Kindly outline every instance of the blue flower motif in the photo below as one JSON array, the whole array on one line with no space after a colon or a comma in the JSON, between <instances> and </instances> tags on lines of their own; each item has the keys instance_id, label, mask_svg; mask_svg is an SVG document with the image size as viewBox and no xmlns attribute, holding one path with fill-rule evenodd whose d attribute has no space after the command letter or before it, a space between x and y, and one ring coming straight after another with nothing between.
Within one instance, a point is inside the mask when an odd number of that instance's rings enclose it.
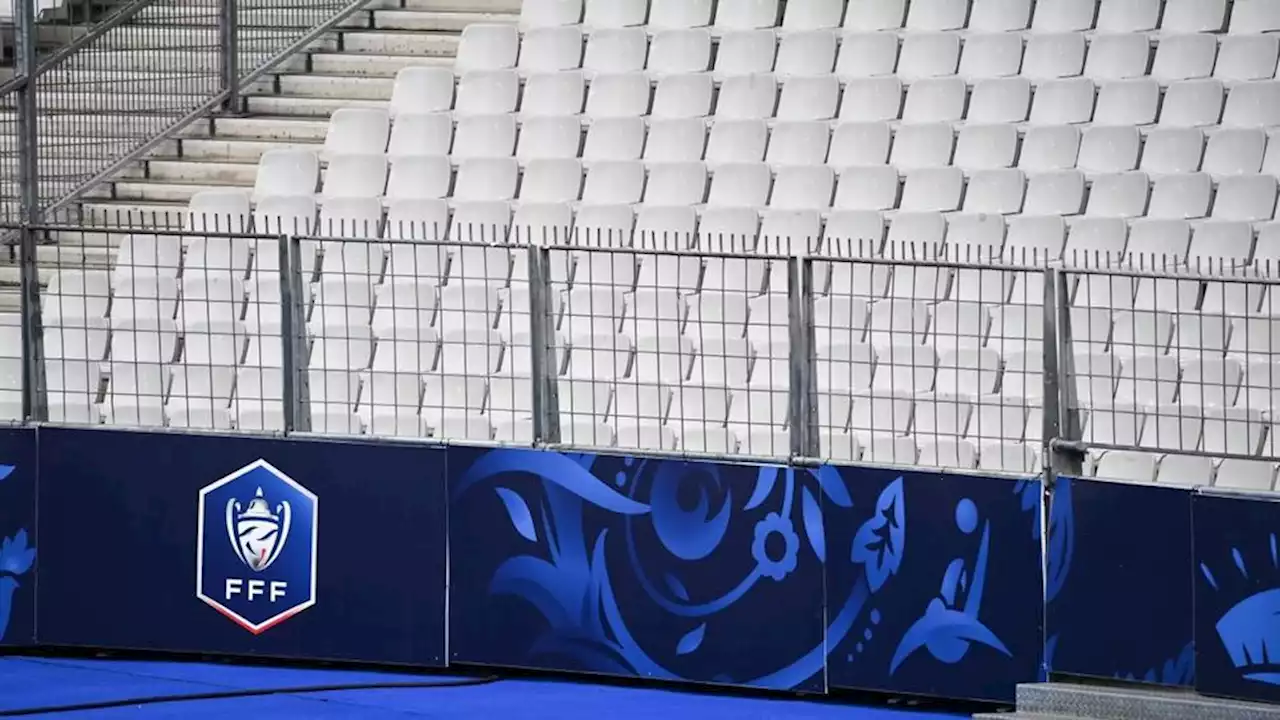
<instances>
[{"instance_id":1,"label":"blue flower motif","mask_svg":"<svg viewBox=\"0 0 1280 720\"><path fill-rule=\"evenodd\" d=\"M769 513L756 524L752 552L760 573L776 581L781 581L797 567L797 556L799 548L799 538L789 518L784 518L777 513ZM780 557L771 557L769 547L770 535L779 535L782 540L782 553Z\"/></svg>"},{"instance_id":2,"label":"blue flower motif","mask_svg":"<svg viewBox=\"0 0 1280 720\"><path fill-rule=\"evenodd\" d=\"M28 538L26 530L22 528L13 538L6 538L0 545L0 573L5 573L13 575L21 575L27 572L34 562L36 550L28 547Z\"/></svg>"},{"instance_id":3,"label":"blue flower motif","mask_svg":"<svg viewBox=\"0 0 1280 720\"><path fill-rule=\"evenodd\" d=\"M26 530L19 530L17 534L0 542L0 640L4 639L11 613L13 596L19 585L16 576L26 573L35 562L35 548L29 548Z\"/></svg>"}]
</instances>

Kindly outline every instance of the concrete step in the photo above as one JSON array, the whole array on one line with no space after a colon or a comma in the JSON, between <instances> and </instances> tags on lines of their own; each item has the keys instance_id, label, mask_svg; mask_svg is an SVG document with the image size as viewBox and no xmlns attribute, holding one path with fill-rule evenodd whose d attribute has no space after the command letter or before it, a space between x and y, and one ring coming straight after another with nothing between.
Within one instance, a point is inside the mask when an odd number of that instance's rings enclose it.
<instances>
[{"instance_id":1,"label":"concrete step","mask_svg":"<svg viewBox=\"0 0 1280 720\"><path fill-rule=\"evenodd\" d=\"M213 95L220 90L221 81L215 70L150 71L143 69L95 69L75 72L77 86L91 86L95 93L132 96L142 93L186 95ZM270 92L274 86L270 78L264 78L245 86L244 92ZM120 106L125 107L132 103L128 100L120 100Z\"/></svg>"},{"instance_id":2,"label":"concrete step","mask_svg":"<svg viewBox=\"0 0 1280 720\"><path fill-rule=\"evenodd\" d=\"M95 157L104 157L104 147L114 147L126 151L138 145L140 140L136 138L119 138L105 137L92 142L86 139L54 135L56 136L43 136L40 142L41 156L52 161L81 158L91 155ZM15 149L0 142L0 168L0 172L16 162L17 154ZM177 150L178 140L162 142L155 152L172 154Z\"/></svg>"},{"instance_id":3,"label":"concrete step","mask_svg":"<svg viewBox=\"0 0 1280 720\"><path fill-rule=\"evenodd\" d=\"M55 114L42 113L39 122L39 131L42 135L79 138L94 137L137 138L146 139L154 136L154 129L176 119L171 113L162 115L147 113L130 114L106 111L101 113L67 112ZM12 113L0 114L0 147L7 141L12 144L17 122ZM208 135L209 130L208 121L197 121L178 133L176 137Z\"/></svg>"},{"instance_id":4,"label":"concrete step","mask_svg":"<svg viewBox=\"0 0 1280 720\"><path fill-rule=\"evenodd\" d=\"M237 19L243 29L264 28L288 28L303 31L316 25L318 20L317 13L303 10L296 3L290 7L237 7ZM136 24L150 27L172 25L199 27L216 27L220 20L220 12L217 6L208 5L202 6L197 5L187 7L153 6L136 14ZM367 10L358 10L335 26L340 27L371 27L373 11Z\"/></svg>"},{"instance_id":5,"label":"concrete step","mask_svg":"<svg viewBox=\"0 0 1280 720\"><path fill-rule=\"evenodd\" d=\"M423 10L438 12L512 13L517 15L521 9L521 0L389 0L388 4L403 7L404 9Z\"/></svg>"},{"instance_id":6,"label":"concrete step","mask_svg":"<svg viewBox=\"0 0 1280 720\"><path fill-rule=\"evenodd\" d=\"M278 140L232 139L212 138L214 139L187 139L175 142L171 151L159 150L153 157L169 159L236 161L256 163L267 150L276 149L306 149L320 152L323 143L311 142L290 142Z\"/></svg>"},{"instance_id":7,"label":"concrete step","mask_svg":"<svg viewBox=\"0 0 1280 720\"><path fill-rule=\"evenodd\" d=\"M161 115L170 115L173 122L206 103L212 93L141 93L119 94L90 91L89 85L81 89L40 93L40 106L42 111L61 111L83 113L99 110L107 113L134 112ZM97 129L95 125L89 125L89 129Z\"/></svg>"},{"instance_id":8,"label":"concrete step","mask_svg":"<svg viewBox=\"0 0 1280 720\"><path fill-rule=\"evenodd\" d=\"M41 165L42 179L59 178L79 178L88 179L102 170L104 166L103 160L95 154L91 157L54 157L42 160ZM18 170L16 162L9 162L4 158L0 158L0 185L16 181ZM140 178L145 177L144 169L140 166L125 168L120 176L124 178Z\"/></svg>"},{"instance_id":9,"label":"concrete step","mask_svg":"<svg viewBox=\"0 0 1280 720\"><path fill-rule=\"evenodd\" d=\"M353 107L370 108L387 108L387 101L349 98L321 98L286 96L249 96L244 99L247 111L252 114L260 114L324 118L328 118L336 109Z\"/></svg>"},{"instance_id":10,"label":"concrete step","mask_svg":"<svg viewBox=\"0 0 1280 720\"><path fill-rule=\"evenodd\" d=\"M125 227L145 227L174 228L181 227L187 202L108 200L104 201L87 201L80 205L80 222L91 225Z\"/></svg>"},{"instance_id":11,"label":"concrete step","mask_svg":"<svg viewBox=\"0 0 1280 720\"><path fill-rule=\"evenodd\" d=\"M214 49L218 48L219 28L187 25L154 25L145 28L145 41L147 49L209 48ZM301 35L301 31L292 32L270 27L245 27L240 30L239 47L244 51L260 49L282 50ZM95 41L95 46L104 50L126 50L137 47L140 39L138 30L106 32ZM337 48L338 39L335 34L329 33L316 40L319 44Z\"/></svg>"},{"instance_id":12,"label":"concrete step","mask_svg":"<svg viewBox=\"0 0 1280 720\"><path fill-rule=\"evenodd\" d=\"M114 198L121 200L153 201L187 203L193 195L199 192L224 189L236 183L184 183L163 181L127 180L114 183Z\"/></svg>"},{"instance_id":13,"label":"concrete step","mask_svg":"<svg viewBox=\"0 0 1280 720\"><path fill-rule=\"evenodd\" d=\"M347 53L367 53L381 55L418 55L434 57L455 56L460 35L453 33L414 32L400 31L344 31L342 35L342 48Z\"/></svg>"},{"instance_id":14,"label":"concrete step","mask_svg":"<svg viewBox=\"0 0 1280 720\"><path fill-rule=\"evenodd\" d=\"M371 13L371 27L388 30L444 31L453 32L461 32L468 24L477 23L514 24L520 19L517 13L487 13L467 11L459 12L427 12L419 10L379 10Z\"/></svg>"},{"instance_id":15,"label":"concrete step","mask_svg":"<svg viewBox=\"0 0 1280 720\"><path fill-rule=\"evenodd\" d=\"M68 61L68 67L81 71L120 70L146 70L158 67L174 68L179 67L194 73L217 73L220 66L220 57L214 50L203 48L185 49L158 49L152 50L140 49L88 50ZM306 70L308 57L303 53L285 59L276 67L281 72ZM308 48L315 51L332 52L336 50L336 40L327 37L316 41Z\"/></svg>"},{"instance_id":16,"label":"concrete step","mask_svg":"<svg viewBox=\"0 0 1280 720\"><path fill-rule=\"evenodd\" d=\"M1143 720L1147 719L1174 720L1275 720L1280 718L1280 706L1204 697L1189 691L1133 686L1106 686L1053 682L1018 685L1016 692L1018 713L1025 713L1095 720Z\"/></svg>"},{"instance_id":17,"label":"concrete step","mask_svg":"<svg viewBox=\"0 0 1280 720\"><path fill-rule=\"evenodd\" d=\"M452 67L454 60L452 56L429 57L414 55L377 55L369 53L354 54L336 53L316 53L311 55L311 70L316 73L333 76L376 77L392 78L402 69L408 67Z\"/></svg>"},{"instance_id":18,"label":"concrete step","mask_svg":"<svg viewBox=\"0 0 1280 720\"><path fill-rule=\"evenodd\" d=\"M293 117L284 117L277 114L243 118L225 117L212 119L212 130L205 136L217 139L253 139L257 140L324 141L328 128L327 118Z\"/></svg>"},{"instance_id":19,"label":"concrete step","mask_svg":"<svg viewBox=\"0 0 1280 720\"><path fill-rule=\"evenodd\" d=\"M256 179L257 169L257 162L221 162L206 160L181 160L155 159L145 161L145 169L137 174L129 175L122 179L141 177L154 182L191 183L214 185L245 185L252 186Z\"/></svg>"},{"instance_id":20,"label":"concrete step","mask_svg":"<svg viewBox=\"0 0 1280 720\"><path fill-rule=\"evenodd\" d=\"M244 95L279 95L299 97L356 99L390 101L394 83L394 78L366 77L314 74L279 75L272 86L260 87Z\"/></svg>"}]
</instances>

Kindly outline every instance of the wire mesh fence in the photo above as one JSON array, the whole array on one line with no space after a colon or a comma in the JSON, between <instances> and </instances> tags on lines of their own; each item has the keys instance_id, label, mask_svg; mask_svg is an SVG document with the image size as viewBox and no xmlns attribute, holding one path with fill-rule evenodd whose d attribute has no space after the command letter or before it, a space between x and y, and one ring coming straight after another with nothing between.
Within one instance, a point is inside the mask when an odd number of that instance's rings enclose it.
<instances>
[{"instance_id":1,"label":"wire mesh fence","mask_svg":"<svg viewBox=\"0 0 1280 720\"><path fill-rule=\"evenodd\" d=\"M955 244L934 247L834 238L784 238L686 233L581 231L568 225L485 225L343 215L334 207L321 216L260 207L251 215L187 214L174 230L46 227L43 233L102 233L118 250L110 268L60 266L43 292L44 355L51 421L250 431L295 431L520 444L556 444L778 458L794 457L1023 473L1040 471L1057 439L1090 450L1088 471L1112 478L1168 477L1271 487L1277 327L1270 300L1277 275L1266 264L1174 266L1136 257L1046 259L1038 249ZM20 336L13 323L3 324L2 408L20 408Z\"/></svg>"},{"instance_id":2,"label":"wire mesh fence","mask_svg":"<svg viewBox=\"0 0 1280 720\"><path fill-rule=\"evenodd\" d=\"M1279 269L1269 260L1153 256L1121 258L1099 263L1097 258L1085 258L1063 276L1062 287L1070 306L1064 331L1064 356L1069 357L1064 394L1074 419L1068 430L1094 450L1093 461L1097 473L1127 479L1213 483L1255 489L1271 489L1275 477L1272 465L1252 458L1276 458L1274 442L1275 392L1280 375L1275 365L1280 341L1273 297Z\"/></svg>"}]
</instances>

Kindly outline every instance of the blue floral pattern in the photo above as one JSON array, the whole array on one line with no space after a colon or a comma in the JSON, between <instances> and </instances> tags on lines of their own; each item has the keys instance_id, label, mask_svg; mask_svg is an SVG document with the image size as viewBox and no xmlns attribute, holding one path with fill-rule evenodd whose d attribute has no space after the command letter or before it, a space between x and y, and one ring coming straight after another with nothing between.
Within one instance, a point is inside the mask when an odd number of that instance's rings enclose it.
<instances>
[{"instance_id":1,"label":"blue floral pattern","mask_svg":"<svg viewBox=\"0 0 1280 720\"><path fill-rule=\"evenodd\" d=\"M802 567L821 567L827 558L822 502L844 509L854 507L843 477L832 468L752 467L629 457L621 458L621 472L599 470L598 462L616 463L619 458L503 449L482 453L463 473L454 476L451 493L455 504L483 485L497 494L514 535L526 542L526 550L504 557L487 583L490 597L517 597L535 609L547 627L526 651L529 662L540 656L571 657L578 666L593 670L668 679L692 679L678 666L680 657L696 657L717 634L721 615L769 585L789 586ZM838 556L865 568L865 578L807 650L747 677L722 672L710 680L783 689L800 688L824 672L827 647L843 639L865 608L867 598L888 583L901 564L905 541L906 506L901 480L886 487L855 540ZM618 593L619 582L635 587L681 631L667 646L633 632ZM695 564L709 558L744 570L716 593L708 594L706 578L700 577L693 591L684 579L696 575ZM622 522L589 531L601 510ZM670 560L655 561L653 552L640 546L654 540ZM741 537L746 529L746 547L725 542L728 536ZM740 479L744 470L754 474L749 486L740 490Z\"/></svg>"},{"instance_id":2,"label":"blue floral pattern","mask_svg":"<svg viewBox=\"0 0 1280 720\"><path fill-rule=\"evenodd\" d=\"M1005 627L981 612L989 563L996 563L992 520L965 494L939 504L924 491L931 521L949 512L954 528L932 527L917 551L920 561L907 570L912 545L907 532L912 517L905 476L821 466L813 469L507 449L478 451L451 470L451 546L469 565L452 570L455 613L451 614L454 660L783 689L823 689L831 653L849 647L849 661L867 668L878 687L907 686L972 656L971 647L984 646L981 664L1012 655L1015 646L1004 644ZM995 502L1002 534L1028 512L1040 520L1041 485L1034 480L1019 483L1015 499L1002 479L992 486L1012 502ZM1020 620L1022 660L998 666L1003 676L1032 681L1021 669L1039 664L1038 622ZM1040 554L1034 532L1018 535L1017 566L1040 566ZM849 580L833 590L827 577L835 566ZM751 647L762 651L744 652L742 627L752 626ZM923 662L903 665L919 649L937 660ZM955 533L960 543L938 542L938 533ZM893 678L900 669L912 678L903 685ZM930 478L911 478L912 487L925 487ZM877 649L855 661L874 638ZM506 527L492 525L492 518L505 518ZM1034 657L1026 660L1027 637Z\"/></svg>"},{"instance_id":3,"label":"blue floral pattern","mask_svg":"<svg viewBox=\"0 0 1280 720\"><path fill-rule=\"evenodd\" d=\"M14 594L20 586L19 578L31 570L35 562L36 550L29 545L28 532L24 529L19 529L14 535L0 539L0 641L4 640L11 616ZM16 469L13 465L0 465L0 482L11 476Z\"/></svg>"},{"instance_id":4,"label":"blue floral pattern","mask_svg":"<svg viewBox=\"0 0 1280 720\"><path fill-rule=\"evenodd\" d=\"M799 539L793 528L791 521L782 517L776 513L770 513L755 525L752 553L757 563L760 574L770 578L775 581L783 581L785 577L796 569L799 546ZM780 538L781 548L781 555L775 558L770 555L769 540L775 537Z\"/></svg>"}]
</instances>

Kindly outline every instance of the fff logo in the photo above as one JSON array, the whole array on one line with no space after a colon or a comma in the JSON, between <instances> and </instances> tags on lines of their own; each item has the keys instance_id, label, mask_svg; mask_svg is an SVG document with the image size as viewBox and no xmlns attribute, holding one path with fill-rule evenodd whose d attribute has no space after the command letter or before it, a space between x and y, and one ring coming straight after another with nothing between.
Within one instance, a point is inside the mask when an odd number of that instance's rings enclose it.
<instances>
[{"instance_id":1,"label":"fff logo","mask_svg":"<svg viewBox=\"0 0 1280 720\"><path fill-rule=\"evenodd\" d=\"M315 604L318 496L262 459L257 461L203 488L199 494L197 553L197 597L250 632L259 634Z\"/></svg>"}]
</instances>

